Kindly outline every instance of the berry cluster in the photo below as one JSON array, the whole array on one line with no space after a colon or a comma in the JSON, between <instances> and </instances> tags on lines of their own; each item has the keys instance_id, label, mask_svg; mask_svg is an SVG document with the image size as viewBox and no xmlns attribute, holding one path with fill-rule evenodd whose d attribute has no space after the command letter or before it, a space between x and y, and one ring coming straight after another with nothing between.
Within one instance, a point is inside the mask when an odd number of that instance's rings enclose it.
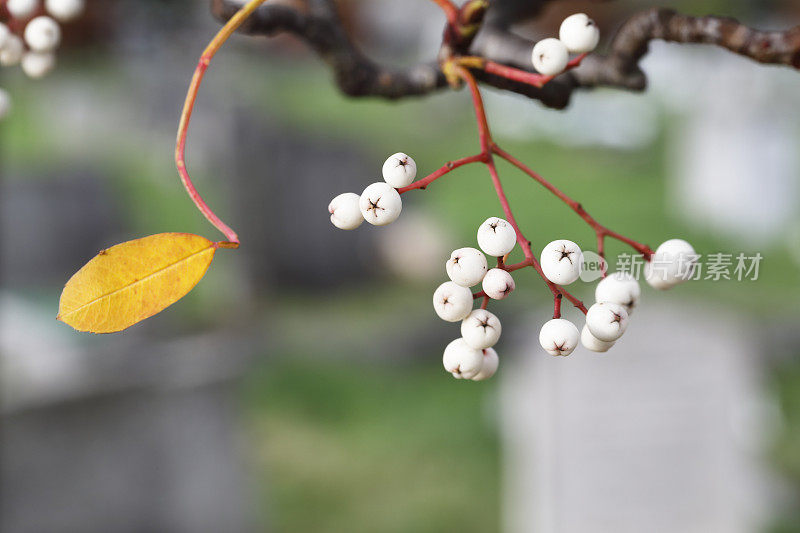
<instances>
[{"instance_id":1,"label":"berry cluster","mask_svg":"<svg viewBox=\"0 0 800 533\"><path fill-rule=\"evenodd\" d=\"M495 374L499 363L495 345L499 340L502 329L499 318L487 310L489 301L505 299L516 287L512 272L528 267L537 271L553 294L554 304L553 318L541 327L539 341L545 352L555 356L569 356L580 342L590 351L605 352L620 338L640 297L639 283L630 273L620 272L605 276L605 262L595 293L596 302L589 308L564 288L580 278L584 265L584 254L577 243L564 239L552 241L541 250L538 261L513 216L493 159L495 155L506 160L549 190L591 226L597 236L597 253L603 260L605 237L621 240L641 253L646 262L644 277L652 287L663 290L689 279L693 270L694 250L686 241L675 239L665 242L655 251L600 224L578 203L498 146L492 139L479 89L469 69L474 68L540 87L565 70L577 67L584 56L596 47L599 37L597 25L583 13L567 17L560 26L559 39L543 39L532 48L532 62L538 73L532 73L473 57L455 57L443 64L443 69L467 84L470 90L477 118L481 150L479 154L451 161L427 176L416 181L416 164L408 155L399 152L388 158L383 167L384 182L370 184L361 195L345 193L334 198L329 207L332 223L341 229L354 230L365 220L374 225L386 225L397 219L402 207L401 194L417 189L425 189L429 184L463 165L481 163L486 165L503 209L504 218L490 217L477 229L478 248L466 247L453 251L445 266L450 280L440 285L433 294L433 307L439 318L449 322L460 322L460 337L446 346L443 357L444 368L458 379L484 380ZM581 333L574 323L561 317L561 298L566 299L587 316ZM525 260L512 264L506 262L518 243ZM496 258L497 265L490 269L487 256ZM483 289L473 294L471 287L478 285ZM482 299L481 306L474 308L475 299ZM569 53L581 54L570 61Z\"/></svg>"},{"instance_id":2,"label":"berry cluster","mask_svg":"<svg viewBox=\"0 0 800 533\"><path fill-rule=\"evenodd\" d=\"M388 158L383 165L382 172L385 181L371 184L364 190L360 196L354 193L343 193L335 197L330 203L328 207L331 222L338 228L346 230L353 230L359 227L364 220L373 225L382 226L389 224L398 218L402 209L402 200L397 190L411 184L416 176L416 163L411 157L403 153L396 153Z\"/></svg>"},{"instance_id":3,"label":"berry cluster","mask_svg":"<svg viewBox=\"0 0 800 533\"><path fill-rule=\"evenodd\" d=\"M517 244L519 237L514 225L499 217L490 217L480 225L477 231L478 248L465 247L454 250L444 266L450 280L441 284L433 293L433 307L439 317L446 322L460 322L461 337L448 344L443 354L443 366L457 379L485 380L494 375L500 361L493 347L499 340L502 330L499 318L485 308L490 300L503 300L517 287L511 272L530 264L526 262L509 265L505 262ZM629 320L640 299L641 291L638 281L629 272L617 272L602 278L595 290L595 304L585 311L586 321L580 333L574 323L560 316L561 293L557 295L554 317L541 327L539 341L544 351L555 356L569 356L580 343L593 352L607 352L627 329ZM412 185L416 176L416 164L412 158L402 152L389 157L383 165L384 182L370 184L360 196L354 193L344 193L334 198L328 207L331 221L339 229L352 230L358 228L364 220L378 226L389 224L398 218L402 208L400 192ZM649 258L644 271L646 281L654 288L664 290L690 279L695 253L690 244L680 239L672 239L662 244ZM545 280L559 288L579 280L584 264L584 254L578 244L565 238L550 242L542 250L538 265ZM497 266L490 269L487 256L496 258ZM484 302L475 310L473 301L482 297ZM471 287L481 285L482 291L473 294Z\"/></svg>"},{"instance_id":4,"label":"berry cluster","mask_svg":"<svg viewBox=\"0 0 800 533\"><path fill-rule=\"evenodd\" d=\"M61 28L57 21L67 22L79 16L84 9L85 0L11 0L7 0L0 9L0 66L13 66L20 64L25 74L34 79L42 78L55 67L55 52L61 41ZM7 92L0 88L0 118L5 117L10 110L11 101Z\"/></svg>"}]
</instances>

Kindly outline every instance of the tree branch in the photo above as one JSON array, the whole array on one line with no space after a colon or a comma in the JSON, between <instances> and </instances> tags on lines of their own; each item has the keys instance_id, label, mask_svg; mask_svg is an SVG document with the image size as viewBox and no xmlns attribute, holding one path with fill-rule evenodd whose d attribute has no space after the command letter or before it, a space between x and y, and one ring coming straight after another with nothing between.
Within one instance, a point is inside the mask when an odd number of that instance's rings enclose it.
<instances>
[{"instance_id":1,"label":"tree branch","mask_svg":"<svg viewBox=\"0 0 800 533\"><path fill-rule=\"evenodd\" d=\"M396 69L376 64L361 53L348 36L331 0L311 0L298 7L280 4L268 4L260 7L238 31L255 35L272 35L283 32L295 35L307 43L333 70L337 84L342 92L353 97L376 96L390 99L427 94L447 85L444 76L436 63L421 64L405 69ZM221 21L227 21L238 9L237 3L228 0L211 0L212 13Z\"/></svg>"},{"instance_id":2,"label":"tree branch","mask_svg":"<svg viewBox=\"0 0 800 533\"><path fill-rule=\"evenodd\" d=\"M731 18L686 16L667 8L654 8L632 16L620 29L612 40L607 55L592 54L584 60L580 68L564 73L540 88L475 69L471 73L483 84L521 94L553 108L565 108L576 89L603 86L639 91L646 89L648 79L638 64L648 50L650 41L657 39L679 43L696 43L716 45L760 63L783 65L800 68L800 26L784 31L760 31L746 26ZM285 32L295 35L310 45L330 66L340 90L353 97L375 96L391 99L429 94L448 85L439 65L431 63L400 69L378 64L369 59L355 46L342 25L333 0L295 0L290 4L273 4L260 7L240 30L249 34L268 35ZM513 34L511 25L527 17L536 17L550 0L494 0L485 17L482 28L467 50L447 50L451 52L482 57L495 62L530 71L530 52L535 42ZM237 10L237 3L231 0L212 0L212 13L224 22Z\"/></svg>"}]
</instances>

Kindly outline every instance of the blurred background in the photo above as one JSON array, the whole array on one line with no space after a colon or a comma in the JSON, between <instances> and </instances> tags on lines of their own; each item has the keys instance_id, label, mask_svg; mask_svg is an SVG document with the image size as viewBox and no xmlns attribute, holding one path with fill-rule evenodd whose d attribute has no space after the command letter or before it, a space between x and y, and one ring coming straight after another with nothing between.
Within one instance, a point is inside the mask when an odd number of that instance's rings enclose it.
<instances>
[{"instance_id":1,"label":"blurred background","mask_svg":"<svg viewBox=\"0 0 800 533\"><path fill-rule=\"evenodd\" d=\"M520 97L486 89L489 119L499 143L578 200L602 223L651 246L673 237L687 238L699 253L763 254L758 280L696 281L662 294L647 287L626 337L606 355L579 349L569 358L550 358L538 345L538 330L551 314L550 294L533 272L519 272L514 296L490 307L505 322L498 375L486 383L456 382L441 367L441 350L459 332L433 314L430 294L445 279L444 262L452 249L474 245L477 225L501 211L483 167L465 167L423 191L405 195L403 216L390 227L341 232L330 224L326 207L332 196L377 182L384 158L399 150L414 156L421 176L477 148L469 95L449 92L395 103L343 98L323 63L296 39L236 37L218 53L202 88L188 142L188 165L201 193L242 238L240 251L221 251L204 280L183 301L120 335L81 335L54 319L64 281L103 247L153 233L183 231L219 238L186 197L173 166L174 135L185 91L200 52L218 28L204 0L93 0L82 17L66 25L56 68L46 79L30 80L17 69L1 69L0 80L14 106L0 126L0 400L0 530L7 532L641 532L800 532L800 121L800 73L783 68L761 66L715 48L654 44L643 65L651 84L645 95L608 90L577 93L567 111L553 111ZM371 57L400 64L435 58L443 20L430 1L354 0L341 3L349 29ZM537 250L555 238L570 238L586 249L594 248L593 231L563 205L505 164L499 168L518 220ZM722 13L762 28L787 29L800 21L797 1L687 0L668 3L691 14ZM522 34L552 36L565 15L586 10L608 37L630 14L654 3L557 1ZM595 284L577 282L576 294L591 301ZM611 256L628 251L609 242Z\"/></svg>"}]
</instances>

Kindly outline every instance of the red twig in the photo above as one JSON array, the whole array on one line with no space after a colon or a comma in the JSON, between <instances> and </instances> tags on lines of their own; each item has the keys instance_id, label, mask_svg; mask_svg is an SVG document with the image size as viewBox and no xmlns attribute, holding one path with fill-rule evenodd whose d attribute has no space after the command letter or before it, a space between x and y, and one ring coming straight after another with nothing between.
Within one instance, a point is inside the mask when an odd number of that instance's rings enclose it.
<instances>
[{"instance_id":1,"label":"red twig","mask_svg":"<svg viewBox=\"0 0 800 533\"><path fill-rule=\"evenodd\" d=\"M554 296L562 294L574 305L583 312L587 312L586 308L583 303L561 287L548 280L544 275L540 266L531 249L531 243L524 235L516 221L501 183L492 154L494 146L486 117L484 104L476 81L468 70L460 66L456 66L456 71L467 84L471 94L479 131L479 137L482 153L489 155L484 162L486 164L505 217L515 230L517 241L521 248L526 259L525 264L517 267L532 266L543 279Z\"/></svg>"},{"instance_id":2,"label":"red twig","mask_svg":"<svg viewBox=\"0 0 800 533\"><path fill-rule=\"evenodd\" d=\"M531 72L507 66L488 60L482 62L482 69L487 73L499 76L514 81L540 88L555 78L557 75L544 75L539 73ZM568 62L564 72L578 67L587 54L585 53L577 56Z\"/></svg>"},{"instance_id":3,"label":"red twig","mask_svg":"<svg viewBox=\"0 0 800 533\"><path fill-rule=\"evenodd\" d=\"M449 161L439 169L425 177L418 180L405 187L398 189L400 194L416 189L424 189L432 182L453 170L467 164L484 161L486 157L483 153L476 155L452 161Z\"/></svg>"},{"instance_id":4,"label":"red twig","mask_svg":"<svg viewBox=\"0 0 800 533\"><path fill-rule=\"evenodd\" d=\"M563 295L559 294L555 296L554 297L554 309L553 318L556 319L561 318L561 308L562 296Z\"/></svg>"},{"instance_id":5,"label":"red twig","mask_svg":"<svg viewBox=\"0 0 800 533\"><path fill-rule=\"evenodd\" d=\"M506 152L494 143L491 148L493 152L516 167L539 183L555 195L566 204L588 224L595 231L598 241L598 253L602 255L603 251L602 241L607 236L618 240L627 244L643 255L645 259L649 259L653 252L647 245L639 243L616 232L607 228L598 222L585 210L581 204L568 196L540 175L510 154Z\"/></svg>"},{"instance_id":6,"label":"red twig","mask_svg":"<svg viewBox=\"0 0 800 533\"><path fill-rule=\"evenodd\" d=\"M267 0L251 0L233 15L218 32L203 52L200 58L189 87L180 119L177 135L175 154L176 166L182 182L190 197L200 211L209 221L213 225L224 234L231 244L238 246L239 242L237 234L218 217L204 201L193 184L186 168L185 157L185 151L188 128L199 89L204 75L209 66L211 60L222 45L255 9Z\"/></svg>"}]
</instances>

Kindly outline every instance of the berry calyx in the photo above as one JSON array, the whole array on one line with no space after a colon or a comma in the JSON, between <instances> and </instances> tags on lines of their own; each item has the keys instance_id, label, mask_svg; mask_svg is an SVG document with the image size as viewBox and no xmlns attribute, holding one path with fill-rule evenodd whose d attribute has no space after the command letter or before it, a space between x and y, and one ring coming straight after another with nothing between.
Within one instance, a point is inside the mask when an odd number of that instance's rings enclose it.
<instances>
[{"instance_id":1,"label":"berry calyx","mask_svg":"<svg viewBox=\"0 0 800 533\"><path fill-rule=\"evenodd\" d=\"M607 302L596 303L590 307L586 315L586 325L593 336L602 341L609 342L613 342L620 338L627 328L628 324L628 316L627 312L623 306L615 303Z\"/></svg>"},{"instance_id":2,"label":"berry calyx","mask_svg":"<svg viewBox=\"0 0 800 533\"><path fill-rule=\"evenodd\" d=\"M508 272L500 268L492 268L487 272L482 281L482 288L486 295L493 299L498 300L506 298L515 288L515 283L512 275Z\"/></svg>"},{"instance_id":3,"label":"berry calyx","mask_svg":"<svg viewBox=\"0 0 800 533\"><path fill-rule=\"evenodd\" d=\"M416 163L411 157L404 153L400 152L392 155L384 163L382 169L382 174L385 181L394 188L401 188L410 185L415 179L417 170Z\"/></svg>"},{"instance_id":4,"label":"berry calyx","mask_svg":"<svg viewBox=\"0 0 800 533\"><path fill-rule=\"evenodd\" d=\"M567 356L571 354L577 346L579 338L579 334L577 328L571 321L561 318L550 320L543 325L540 331L539 340L540 344L550 355L557 356Z\"/></svg>"},{"instance_id":5,"label":"berry calyx","mask_svg":"<svg viewBox=\"0 0 800 533\"><path fill-rule=\"evenodd\" d=\"M435 291L433 297L433 307L438 316L443 320L450 322L455 322L463 320L472 312L473 300L472 292L467 288L450 281L442 284Z\"/></svg>"},{"instance_id":6,"label":"berry calyx","mask_svg":"<svg viewBox=\"0 0 800 533\"><path fill-rule=\"evenodd\" d=\"M501 257L511 252L515 246L517 237L514 229L506 220L496 217L490 217L479 226L477 233L477 240L480 247L487 255L494 257Z\"/></svg>"},{"instance_id":7,"label":"berry calyx","mask_svg":"<svg viewBox=\"0 0 800 533\"><path fill-rule=\"evenodd\" d=\"M542 251L540 261L542 270L547 279L556 284L561 285L566 285L572 283L578 279L580 275L583 262L583 255L579 246L572 241L561 239L549 243Z\"/></svg>"},{"instance_id":8,"label":"berry calyx","mask_svg":"<svg viewBox=\"0 0 800 533\"><path fill-rule=\"evenodd\" d=\"M359 203L360 210L365 220L372 225L381 226L386 225L396 220L400 215L402 208L402 200L399 194L395 189L385 182L377 182L368 186L361 195Z\"/></svg>"},{"instance_id":9,"label":"berry calyx","mask_svg":"<svg viewBox=\"0 0 800 533\"><path fill-rule=\"evenodd\" d=\"M481 251L470 247L464 247L456 250L452 252L450 257L446 263L446 271L451 280L459 285L466 287L471 287L481 282L488 270L488 264L485 256Z\"/></svg>"},{"instance_id":10,"label":"berry calyx","mask_svg":"<svg viewBox=\"0 0 800 533\"><path fill-rule=\"evenodd\" d=\"M461 322L461 331L462 337L467 344L472 347L478 349L484 349L494 346L499 340L501 333L501 325L499 319L492 313L484 309L475 309Z\"/></svg>"}]
</instances>

